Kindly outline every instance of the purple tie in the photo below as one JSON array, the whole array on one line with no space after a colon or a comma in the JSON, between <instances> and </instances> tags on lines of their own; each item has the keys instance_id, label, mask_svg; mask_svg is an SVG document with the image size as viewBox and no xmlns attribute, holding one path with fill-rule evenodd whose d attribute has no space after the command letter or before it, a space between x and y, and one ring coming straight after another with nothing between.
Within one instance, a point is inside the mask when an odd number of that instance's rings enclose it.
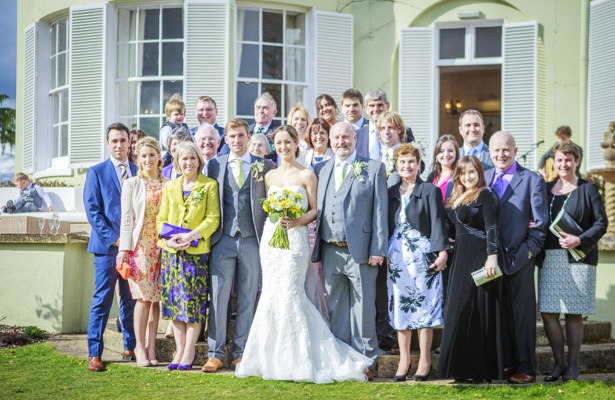
<instances>
[{"instance_id":1,"label":"purple tie","mask_svg":"<svg viewBox=\"0 0 615 400\"><path fill-rule=\"evenodd\" d=\"M503 178L504 174L503 172L496 172L495 178L492 184L491 185L492 189L497 193L499 198L501 198L503 194L504 190Z\"/></svg>"}]
</instances>

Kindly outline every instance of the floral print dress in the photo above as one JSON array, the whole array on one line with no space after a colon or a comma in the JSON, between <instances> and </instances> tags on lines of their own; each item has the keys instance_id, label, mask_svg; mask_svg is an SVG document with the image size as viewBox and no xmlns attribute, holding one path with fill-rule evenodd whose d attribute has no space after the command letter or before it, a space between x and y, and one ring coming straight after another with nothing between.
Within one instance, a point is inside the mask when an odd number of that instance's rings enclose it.
<instances>
[{"instance_id":1,"label":"floral print dress","mask_svg":"<svg viewBox=\"0 0 615 400\"><path fill-rule=\"evenodd\" d=\"M149 182L144 180L146 191L146 204L143 225L134 251L129 253L129 262L131 265L133 273L133 277L129 278L129 283L131 294L133 298L151 302L157 302L161 300L160 259L160 250L157 246L156 216L159 210L162 194L163 182Z\"/></svg>"}]
</instances>

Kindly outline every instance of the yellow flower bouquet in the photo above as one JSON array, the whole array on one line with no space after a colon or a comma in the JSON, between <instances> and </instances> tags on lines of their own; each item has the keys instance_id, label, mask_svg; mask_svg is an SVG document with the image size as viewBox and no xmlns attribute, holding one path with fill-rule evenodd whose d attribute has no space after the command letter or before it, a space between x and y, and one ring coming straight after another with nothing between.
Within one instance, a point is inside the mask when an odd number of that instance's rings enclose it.
<instances>
[{"instance_id":1,"label":"yellow flower bouquet","mask_svg":"<svg viewBox=\"0 0 615 400\"><path fill-rule=\"evenodd\" d=\"M288 189L284 189L280 191L273 192L266 198L260 200L263 207L264 211L268 213L270 222L276 224L282 216L287 216L294 219L303 215L306 211L302 204L303 195ZM283 249L289 249L290 247L288 236L288 232L278 224L269 243L271 247Z\"/></svg>"}]
</instances>

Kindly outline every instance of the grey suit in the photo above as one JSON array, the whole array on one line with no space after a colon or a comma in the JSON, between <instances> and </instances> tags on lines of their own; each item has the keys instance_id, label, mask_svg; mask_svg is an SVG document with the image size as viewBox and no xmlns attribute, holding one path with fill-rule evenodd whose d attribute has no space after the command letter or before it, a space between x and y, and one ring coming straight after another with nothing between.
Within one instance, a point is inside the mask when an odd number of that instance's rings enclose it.
<instances>
[{"instance_id":1,"label":"grey suit","mask_svg":"<svg viewBox=\"0 0 615 400\"><path fill-rule=\"evenodd\" d=\"M211 301L208 325L209 358L215 357L223 361L225 357L224 347L226 343L227 329L227 313L233 281L236 275L235 287L238 298L238 306L232 352L232 360L242 357L243 352L255 311L257 291L260 274L259 242L262 232L266 215L259 201L266 196L266 192L263 177L266 172L274 166L270 161L251 156L251 166L256 162L263 163L264 169L256 177L251 173L246 179L243 186L239 187L228 167L228 154L211 160L208 164L208 176L217 181L219 189L221 222L211 239L212 248L210 261L211 293Z\"/></svg>"},{"instance_id":2,"label":"grey suit","mask_svg":"<svg viewBox=\"0 0 615 400\"><path fill-rule=\"evenodd\" d=\"M481 151L477 156L483 165L484 170L487 170L493 168L493 162L491 159L489 152L488 146L483 142L483 146ZM467 156L465 155L470 155L466 150L464 146L460 146L459 153L460 157Z\"/></svg>"},{"instance_id":3,"label":"grey suit","mask_svg":"<svg viewBox=\"0 0 615 400\"><path fill-rule=\"evenodd\" d=\"M503 299L504 307L502 320L509 324L504 327L503 340L505 346L504 362L506 367L516 367L518 372L532 375L536 374L535 348L536 342L536 303L534 279L535 256L540 252L544 243L548 221L548 210L545 183L538 175L517 164L513 178L500 199L500 235L505 260L500 260L499 264L504 274L503 285ZM491 185L496 171L494 168L485 172L486 181ZM530 230L527 225L533 220L536 226Z\"/></svg>"},{"instance_id":4,"label":"grey suit","mask_svg":"<svg viewBox=\"0 0 615 400\"><path fill-rule=\"evenodd\" d=\"M339 190L335 190L334 170L336 158L316 165L315 172L319 177L318 192L317 235L312 258L315 263L322 260L332 332L336 337L352 346L356 350L373 359L374 363L381 351L378 347L375 325L375 290L378 267L368 265L369 256L387 256L388 223L387 218L387 193L385 167L381 162L357 156L357 161L365 164L359 176L355 176L354 172L349 173ZM347 246L339 247L333 242L346 242Z\"/></svg>"}]
</instances>

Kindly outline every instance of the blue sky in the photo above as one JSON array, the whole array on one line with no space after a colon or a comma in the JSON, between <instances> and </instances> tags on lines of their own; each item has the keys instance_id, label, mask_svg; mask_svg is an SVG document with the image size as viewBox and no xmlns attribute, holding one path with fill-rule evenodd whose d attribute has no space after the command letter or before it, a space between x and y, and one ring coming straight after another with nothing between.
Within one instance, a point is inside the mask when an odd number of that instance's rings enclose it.
<instances>
[{"instance_id":1,"label":"blue sky","mask_svg":"<svg viewBox=\"0 0 615 400\"><path fill-rule=\"evenodd\" d=\"M17 23L16 6L17 0L0 0L0 48L2 51L0 58L0 94L6 94L10 96L10 99L2 104L3 107L15 107L16 79L16 27Z\"/></svg>"}]
</instances>

